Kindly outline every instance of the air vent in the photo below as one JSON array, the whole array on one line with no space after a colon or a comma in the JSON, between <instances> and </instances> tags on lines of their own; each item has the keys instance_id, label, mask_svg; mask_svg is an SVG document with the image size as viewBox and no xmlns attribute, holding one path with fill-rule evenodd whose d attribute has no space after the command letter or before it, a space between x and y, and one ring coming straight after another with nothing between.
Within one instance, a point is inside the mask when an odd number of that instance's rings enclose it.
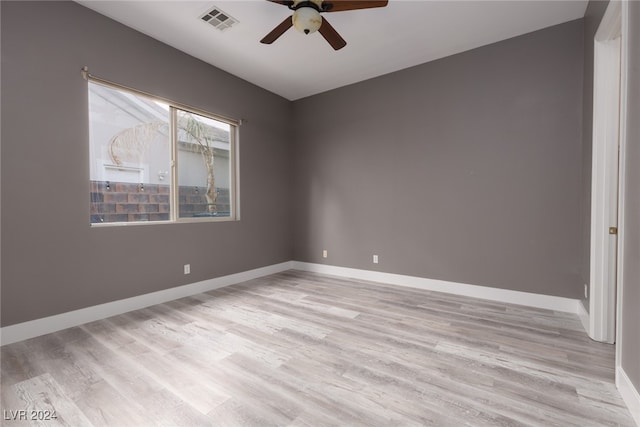
<instances>
[{"instance_id":1,"label":"air vent","mask_svg":"<svg viewBox=\"0 0 640 427\"><path fill-rule=\"evenodd\" d=\"M236 19L232 17L228 14L217 7L213 7L204 14L199 18L205 22L222 31L223 31L229 28L233 25L239 23Z\"/></svg>"}]
</instances>

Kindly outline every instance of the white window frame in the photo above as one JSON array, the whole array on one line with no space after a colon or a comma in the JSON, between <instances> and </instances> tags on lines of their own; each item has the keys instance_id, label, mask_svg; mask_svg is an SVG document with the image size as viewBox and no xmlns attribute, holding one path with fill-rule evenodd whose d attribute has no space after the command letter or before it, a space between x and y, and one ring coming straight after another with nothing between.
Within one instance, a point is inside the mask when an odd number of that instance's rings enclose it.
<instances>
[{"instance_id":1,"label":"white window frame","mask_svg":"<svg viewBox=\"0 0 640 427\"><path fill-rule=\"evenodd\" d=\"M224 222L240 220L239 211L239 181L238 177L239 167L238 150L239 130L242 120L236 120L214 114L204 110L160 97L97 77L90 74L85 66L82 71L83 77L89 82L107 87L116 90L147 98L151 100L163 103L169 106L170 145L171 154L169 178L170 186L170 205L169 220L119 222L89 223L93 227L132 226L138 225L167 224L209 222ZM230 171L229 194L230 216L179 217L178 142L177 110L195 114L230 125L229 144L229 167Z\"/></svg>"}]
</instances>

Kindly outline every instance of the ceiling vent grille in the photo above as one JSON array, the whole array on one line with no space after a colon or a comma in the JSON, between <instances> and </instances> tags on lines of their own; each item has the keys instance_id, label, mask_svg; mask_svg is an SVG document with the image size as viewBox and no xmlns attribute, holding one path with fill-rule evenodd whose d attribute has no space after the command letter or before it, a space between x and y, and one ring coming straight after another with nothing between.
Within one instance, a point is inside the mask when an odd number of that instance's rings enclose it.
<instances>
[{"instance_id":1,"label":"ceiling vent grille","mask_svg":"<svg viewBox=\"0 0 640 427\"><path fill-rule=\"evenodd\" d=\"M238 23L238 20L232 17L228 14L217 7L213 7L201 16L200 19L216 28L221 31L223 31L229 28L233 25Z\"/></svg>"}]
</instances>

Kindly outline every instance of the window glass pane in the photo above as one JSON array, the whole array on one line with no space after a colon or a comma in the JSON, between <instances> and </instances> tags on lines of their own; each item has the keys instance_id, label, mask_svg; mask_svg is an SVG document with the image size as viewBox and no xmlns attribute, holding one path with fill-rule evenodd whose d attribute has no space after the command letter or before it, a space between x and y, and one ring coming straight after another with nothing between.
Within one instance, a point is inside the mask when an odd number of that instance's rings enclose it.
<instances>
[{"instance_id":1,"label":"window glass pane","mask_svg":"<svg viewBox=\"0 0 640 427\"><path fill-rule=\"evenodd\" d=\"M231 125L194 113L178 110L177 115L178 141L177 148L179 217L230 217L230 196L232 166L230 153L232 132Z\"/></svg>"},{"instance_id":2,"label":"window glass pane","mask_svg":"<svg viewBox=\"0 0 640 427\"><path fill-rule=\"evenodd\" d=\"M89 82L90 153L91 207L90 218L92 223L152 221L170 220L170 169L171 155L169 119L170 115L168 106L148 98L102 85Z\"/></svg>"}]
</instances>

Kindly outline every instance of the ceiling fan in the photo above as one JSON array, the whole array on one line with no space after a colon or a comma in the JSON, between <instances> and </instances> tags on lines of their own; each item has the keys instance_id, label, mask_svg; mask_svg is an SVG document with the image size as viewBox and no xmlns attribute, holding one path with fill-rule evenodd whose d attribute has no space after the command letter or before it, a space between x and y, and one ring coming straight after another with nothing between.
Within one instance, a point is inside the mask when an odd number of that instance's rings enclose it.
<instances>
[{"instance_id":1,"label":"ceiling fan","mask_svg":"<svg viewBox=\"0 0 640 427\"><path fill-rule=\"evenodd\" d=\"M293 15L288 17L261 40L261 43L268 44L272 43L293 26L299 31L305 34L309 34L318 31L336 51L343 48L347 43L320 13L327 12L336 12L360 9L383 7L388 4L388 0L267 0L275 3L283 5L294 11Z\"/></svg>"}]
</instances>

